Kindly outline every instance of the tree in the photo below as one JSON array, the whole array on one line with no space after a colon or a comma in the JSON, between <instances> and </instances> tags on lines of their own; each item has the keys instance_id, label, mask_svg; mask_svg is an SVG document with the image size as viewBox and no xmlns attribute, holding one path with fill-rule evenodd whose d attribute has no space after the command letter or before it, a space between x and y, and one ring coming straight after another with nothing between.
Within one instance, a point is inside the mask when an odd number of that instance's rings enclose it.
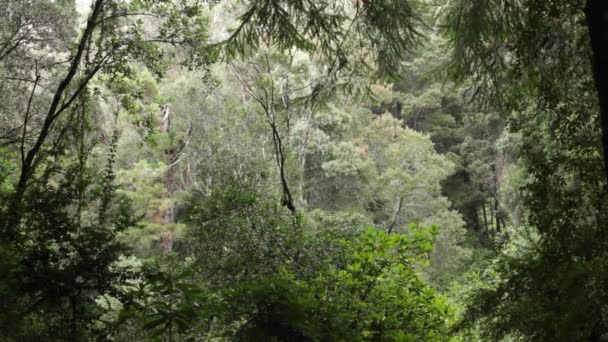
<instances>
[{"instance_id":1,"label":"tree","mask_svg":"<svg viewBox=\"0 0 608 342\"><path fill-rule=\"evenodd\" d=\"M48 102L41 102L39 110L45 113L41 118L41 126L34 132L28 132L28 124L35 119L30 117L32 108L29 104L24 115L23 130L21 142L21 166L12 203L8 210L8 219L4 227L7 233L15 234L20 220L20 210L30 179L36 175L36 168L43 158L45 142L54 137L53 128L56 124L88 88L89 83L100 71L115 72L128 70L126 62L135 58L145 62L154 71L161 72L163 52L158 45L159 42L198 49L205 41L205 22L200 16L200 7L186 7L169 3L134 2L127 4L104 0L96 0L92 4L86 25L74 48L68 47L59 51L70 54L68 60L49 64L49 70L39 67L35 59L36 50L27 51L33 60L28 66L36 73L26 78L34 77L29 99L25 102L31 104L37 95L36 89L39 83L46 78L47 73L56 74L44 88L54 88L48 95ZM142 26L143 22L139 20L131 21L131 17L154 16L159 19L157 34L147 32ZM33 136L31 144L26 144L26 138L29 134ZM184 14L182 21L174 20L179 14ZM189 58L187 63L196 63L201 61ZM207 57L209 53L190 55ZM54 12L45 12L44 15L52 15ZM121 25L127 25L121 30L117 28Z\"/></svg>"},{"instance_id":2,"label":"tree","mask_svg":"<svg viewBox=\"0 0 608 342\"><path fill-rule=\"evenodd\" d=\"M10 101L0 109L3 118L11 118L5 110L21 110L16 139L10 138L15 130L9 125L7 147L13 159L15 173L7 177L11 184L0 209L1 239L2 253L7 255L7 263L2 265L7 275L2 284L3 291L9 295L2 303L2 326L11 327L3 337L15 339L67 339L76 341L88 338L94 329L93 322L100 314L94 300L97 295L109 293L120 275L110 267L124 249L117 237L118 233L131 225L129 202L115 193L114 168L117 134L112 131L104 158L92 152L103 134L93 128L100 100L93 86L101 71L110 77L129 72L129 61L140 60L157 73L162 71L160 42L197 49L204 41L205 23L196 7L176 5L172 3L120 2L93 0L86 24L79 38L75 33L74 10L68 2L36 1L29 3L6 1L1 3L9 18L1 25L3 57L0 61L2 77L22 91L7 94L17 96L17 101ZM144 29L140 20L130 21L134 17L151 15L159 18L155 37ZM189 58L187 63L199 63L201 59ZM94 163L92 155L106 162ZM182 14L182 20L174 20Z\"/></svg>"},{"instance_id":3,"label":"tree","mask_svg":"<svg viewBox=\"0 0 608 342\"><path fill-rule=\"evenodd\" d=\"M544 75L553 75L579 55L575 51L582 49L592 56L592 63L585 62L589 73L593 75L598 93L599 117L606 174L608 176L608 119L606 87L607 79L605 69L607 58L602 44L607 38L605 16L608 10L604 2L592 0L586 1L558 1L549 3L535 0L530 0L515 4L500 0L466 1L447 1L445 12L446 26L453 43L455 73L461 75L474 75L480 85L494 88L496 97L505 99L501 89L505 77L509 77L510 72L518 72L533 83L527 85L520 83L524 88L531 85L530 90L547 94L550 89L542 82L547 80ZM538 66L542 70L534 70Z\"/></svg>"},{"instance_id":4,"label":"tree","mask_svg":"<svg viewBox=\"0 0 608 342\"><path fill-rule=\"evenodd\" d=\"M468 2L452 1L447 4L448 33L454 45L455 69L458 75L469 77L481 87L479 94L490 98L508 119L508 129L514 136L512 149L528 175L522 186L522 198L527 210L517 234L539 237L528 242L528 247L515 254L505 253L496 261L497 276L490 278L492 286L481 291L470 307L471 318L479 320L490 338L497 339L506 336L522 337L532 340L578 340L599 341L606 330L606 322L599 312L606 306L605 290L595 291L595 286L605 287L605 266L601 261L605 256L607 218L605 212L606 180L600 141L601 129L597 95L588 91L594 83L590 59L592 53L588 36L590 27L586 27L582 2L555 2L525 1L517 4L481 1ZM586 280L581 284L582 269Z\"/></svg>"},{"instance_id":5,"label":"tree","mask_svg":"<svg viewBox=\"0 0 608 342\"><path fill-rule=\"evenodd\" d=\"M421 339L431 341L445 340L450 323L451 311L445 300L423 282L417 268L427 257L432 248L433 230L411 227L413 235L391 234L370 229L339 249L339 264L329 264L307 278L302 278L286 270L281 270L275 274L230 288L225 294L229 304L226 317L227 321L244 320L229 337L247 340L256 339L295 340L299 341L318 340L414 340Z\"/></svg>"},{"instance_id":6,"label":"tree","mask_svg":"<svg viewBox=\"0 0 608 342\"><path fill-rule=\"evenodd\" d=\"M0 1L7 18L0 25L0 167L0 253L0 324L4 327L0 339L17 340L295 340L452 340L457 317L478 339L599 340L606 330L606 188L599 150L596 96L587 90L593 84L589 44L581 5L555 1L453 0L441 2L384 0L113 1L93 0L82 22L70 1L39 0L31 2ZM463 83L443 82L437 70L451 59L440 47L452 43L452 76Z\"/></svg>"}]
</instances>

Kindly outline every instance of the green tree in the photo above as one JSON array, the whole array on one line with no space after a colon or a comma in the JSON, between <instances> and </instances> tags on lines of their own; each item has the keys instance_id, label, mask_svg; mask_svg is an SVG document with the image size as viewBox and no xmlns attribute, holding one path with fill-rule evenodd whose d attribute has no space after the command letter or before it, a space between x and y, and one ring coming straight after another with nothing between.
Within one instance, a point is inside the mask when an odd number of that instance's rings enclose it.
<instances>
[{"instance_id":1,"label":"green tree","mask_svg":"<svg viewBox=\"0 0 608 342\"><path fill-rule=\"evenodd\" d=\"M231 305L229 311L239 317L246 317L245 322L236 332L236 338L246 340L258 339L293 340L339 340L343 339L367 341L388 340L446 340L450 322L451 311L445 300L424 283L418 269L432 249L433 230L412 228L413 236L369 230L344 246L340 263L332 266L311 280L299 279L293 274L281 272L274 276L240 286L228 292Z\"/></svg>"},{"instance_id":2,"label":"green tree","mask_svg":"<svg viewBox=\"0 0 608 342\"><path fill-rule=\"evenodd\" d=\"M602 313L606 305L605 289L605 233L606 228L605 203L606 186L599 133L605 134L600 125L597 96L590 91L594 82L590 58L592 51L589 41L582 2L554 2L526 1L516 4L497 3L493 6L481 1L452 1L447 3L446 18L455 59L453 66L458 75L471 78L480 89L509 119L509 131L515 135L512 148L528 175L522 183L522 200L527 209L519 234L540 237L530 241L531 247L523 249L517 254L509 253L500 257L495 266L497 273L492 287L484 289L471 306L471 317L479 320L490 338L498 339L508 335L533 340L578 340L599 341L606 330L606 320ZM588 19L602 14L587 12Z\"/></svg>"}]
</instances>

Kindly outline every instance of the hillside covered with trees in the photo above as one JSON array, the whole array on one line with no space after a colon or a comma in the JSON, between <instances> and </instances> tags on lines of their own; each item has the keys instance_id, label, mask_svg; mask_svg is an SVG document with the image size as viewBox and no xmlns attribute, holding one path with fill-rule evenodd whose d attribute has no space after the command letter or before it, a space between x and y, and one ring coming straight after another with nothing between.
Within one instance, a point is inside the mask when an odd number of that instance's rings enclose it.
<instances>
[{"instance_id":1,"label":"hillside covered with trees","mask_svg":"<svg viewBox=\"0 0 608 342\"><path fill-rule=\"evenodd\" d=\"M608 341L608 2L593 0L0 0L0 341Z\"/></svg>"}]
</instances>

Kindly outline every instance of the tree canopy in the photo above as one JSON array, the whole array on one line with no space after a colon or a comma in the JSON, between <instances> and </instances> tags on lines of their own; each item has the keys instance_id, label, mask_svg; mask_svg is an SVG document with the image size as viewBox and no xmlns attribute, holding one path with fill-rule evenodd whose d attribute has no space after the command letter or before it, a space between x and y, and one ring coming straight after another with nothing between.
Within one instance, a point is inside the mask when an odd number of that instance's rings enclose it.
<instances>
[{"instance_id":1,"label":"tree canopy","mask_svg":"<svg viewBox=\"0 0 608 342\"><path fill-rule=\"evenodd\" d=\"M0 0L0 317L1 341L558 341L602 341L608 338L607 182L608 178L608 4L602 1L476 0L241 0L77 0Z\"/></svg>"}]
</instances>

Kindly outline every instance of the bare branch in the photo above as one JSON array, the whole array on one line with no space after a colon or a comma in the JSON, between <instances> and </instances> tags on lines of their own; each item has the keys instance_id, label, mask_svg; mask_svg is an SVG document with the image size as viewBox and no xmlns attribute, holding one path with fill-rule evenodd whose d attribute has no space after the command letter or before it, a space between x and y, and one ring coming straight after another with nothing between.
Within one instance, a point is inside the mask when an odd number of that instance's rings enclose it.
<instances>
[{"instance_id":1,"label":"bare branch","mask_svg":"<svg viewBox=\"0 0 608 342\"><path fill-rule=\"evenodd\" d=\"M27 127L32 103L37 86L40 79L40 75L37 62L36 61L35 70L35 74L36 74L33 87L29 98L26 111L24 117L24 121L23 126L20 146L21 162L23 167L25 160L25 143L27 131Z\"/></svg>"},{"instance_id":2,"label":"bare branch","mask_svg":"<svg viewBox=\"0 0 608 342\"><path fill-rule=\"evenodd\" d=\"M233 73L245 90L254 100L260 104L266 116L267 121L271 128L276 160L279 171L283 193L283 204L294 214L296 213L296 209L292 195L288 185L285 167L286 159L283 143L275 120L273 111L274 107L274 80L271 79L271 94L269 95L267 90L263 87L264 96L263 98L253 92L243 79L239 75L237 71L232 64L229 64ZM268 71L270 74L270 65L268 61Z\"/></svg>"}]
</instances>

